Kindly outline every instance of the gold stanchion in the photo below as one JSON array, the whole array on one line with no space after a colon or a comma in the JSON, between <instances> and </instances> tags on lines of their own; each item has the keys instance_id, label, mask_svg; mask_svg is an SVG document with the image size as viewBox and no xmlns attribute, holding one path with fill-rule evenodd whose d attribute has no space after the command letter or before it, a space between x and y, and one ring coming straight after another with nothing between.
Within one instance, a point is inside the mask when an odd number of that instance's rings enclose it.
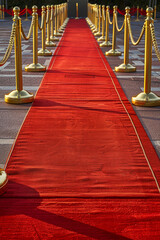
<instances>
[{"instance_id":1,"label":"gold stanchion","mask_svg":"<svg viewBox=\"0 0 160 240\"><path fill-rule=\"evenodd\" d=\"M28 9L27 5L25 6L26 12L26 17L24 21L28 21L28 13L27 9Z\"/></svg>"},{"instance_id":2,"label":"gold stanchion","mask_svg":"<svg viewBox=\"0 0 160 240\"><path fill-rule=\"evenodd\" d=\"M62 13L61 24L60 31L61 29L63 34L64 31L66 26L66 22L64 21L65 19L65 4L60 4L62 5L61 9L62 7Z\"/></svg>"},{"instance_id":3,"label":"gold stanchion","mask_svg":"<svg viewBox=\"0 0 160 240\"><path fill-rule=\"evenodd\" d=\"M64 23L63 24L64 28L65 28L68 22L67 16L66 13L66 9L67 5L65 3L64 6Z\"/></svg>"},{"instance_id":4,"label":"gold stanchion","mask_svg":"<svg viewBox=\"0 0 160 240\"><path fill-rule=\"evenodd\" d=\"M105 5L103 5L102 8L102 36L101 37L96 40L98 41L105 41L105 35L104 37L105 27Z\"/></svg>"},{"instance_id":5,"label":"gold stanchion","mask_svg":"<svg viewBox=\"0 0 160 240\"><path fill-rule=\"evenodd\" d=\"M105 47L112 46L111 42L109 40L109 18L108 20L110 12L110 8L108 5L106 8L106 28L105 37L105 41L99 45L101 46L99 47Z\"/></svg>"},{"instance_id":6,"label":"gold stanchion","mask_svg":"<svg viewBox=\"0 0 160 240\"><path fill-rule=\"evenodd\" d=\"M56 47L56 44L50 40L50 32L51 18L51 9L49 5L47 5L47 35L46 42L46 46L51 47Z\"/></svg>"},{"instance_id":7,"label":"gold stanchion","mask_svg":"<svg viewBox=\"0 0 160 240\"><path fill-rule=\"evenodd\" d=\"M98 6L99 5L95 4L94 19L95 17L94 23L95 21L95 27L92 29L91 29L93 33L94 34L98 32Z\"/></svg>"},{"instance_id":8,"label":"gold stanchion","mask_svg":"<svg viewBox=\"0 0 160 240\"><path fill-rule=\"evenodd\" d=\"M92 16L93 16L92 8L91 4L88 4L88 15L86 19L87 23L91 26L89 27L93 27L93 20Z\"/></svg>"},{"instance_id":9,"label":"gold stanchion","mask_svg":"<svg viewBox=\"0 0 160 240\"><path fill-rule=\"evenodd\" d=\"M54 38L50 39L53 41L59 41L59 38L56 37L58 33L57 28L57 5L55 5L54 8L54 14L55 20L54 21L55 27L54 34Z\"/></svg>"},{"instance_id":10,"label":"gold stanchion","mask_svg":"<svg viewBox=\"0 0 160 240\"><path fill-rule=\"evenodd\" d=\"M0 5L0 19L2 19L2 5Z\"/></svg>"},{"instance_id":11,"label":"gold stanchion","mask_svg":"<svg viewBox=\"0 0 160 240\"><path fill-rule=\"evenodd\" d=\"M156 22L156 4L154 7L154 19Z\"/></svg>"},{"instance_id":12,"label":"gold stanchion","mask_svg":"<svg viewBox=\"0 0 160 240\"><path fill-rule=\"evenodd\" d=\"M56 32L53 34L57 37L63 36L62 35L59 31L59 26L60 28L59 24L60 26L60 16L59 5L56 5L56 12L57 22L56 20L57 25Z\"/></svg>"},{"instance_id":13,"label":"gold stanchion","mask_svg":"<svg viewBox=\"0 0 160 240\"><path fill-rule=\"evenodd\" d=\"M96 10L95 12L96 7L95 3L92 7L92 16L91 23L92 21L91 28L92 33L96 28L95 23L96 25L96 18L95 14Z\"/></svg>"},{"instance_id":14,"label":"gold stanchion","mask_svg":"<svg viewBox=\"0 0 160 240\"><path fill-rule=\"evenodd\" d=\"M65 19L66 23L69 21L68 14L68 3L65 3L65 15L66 21Z\"/></svg>"},{"instance_id":15,"label":"gold stanchion","mask_svg":"<svg viewBox=\"0 0 160 240\"><path fill-rule=\"evenodd\" d=\"M105 55L108 56L119 56L121 55L121 51L120 53L116 48L116 20L117 10L117 6L114 6L113 9L113 25L112 40L112 49L107 52L105 52Z\"/></svg>"},{"instance_id":16,"label":"gold stanchion","mask_svg":"<svg viewBox=\"0 0 160 240\"><path fill-rule=\"evenodd\" d=\"M77 2L76 5L76 19L80 18L78 16L78 12L79 8L78 10L79 6Z\"/></svg>"},{"instance_id":17,"label":"gold stanchion","mask_svg":"<svg viewBox=\"0 0 160 240\"><path fill-rule=\"evenodd\" d=\"M125 23L124 40L124 63L117 67L115 67L115 71L118 72L134 72L136 71L136 67L135 67L130 64L129 63L129 35L128 22L128 18L130 21L130 9L131 8L127 7L125 9L126 12L125 17Z\"/></svg>"},{"instance_id":18,"label":"gold stanchion","mask_svg":"<svg viewBox=\"0 0 160 240\"><path fill-rule=\"evenodd\" d=\"M52 55L52 52L47 49L46 48L45 42L46 36L46 7L44 6L41 7L42 11L41 13L42 17L42 24L43 22L42 29L42 49L39 50L38 53L39 56L47 56Z\"/></svg>"},{"instance_id":19,"label":"gold stanchion","mask_svg":"<svg viewBox=\"0 0 160 240\"><path fill-rule=\"evenodd\" d=\"M61 7L62 6L58 5L58 17L57 15L58 18L57 23L58 23L57 27L59 36L62 36L62 33L60 29L61 21Z\"/></svg>"},{"instance_id":20,"label":"gold stanchion","mask_svg":"<svg viewBox=\"0 0 160 240\"><path fill-rule=\"evenodd\" d=\"M101 16L102 18L101 13L101 5L99 5L98 10L98 16L97 21L98 19L98 32L94 33L94 36L101 36Z\"/></svg>"},{"instance_id":21,"label":"gold stanchion","mask_svg":"<svg viewBox=\"0 0 160 240\"><path fill-rule=\"evenodd\" d=\"M33 63L28 65L25 67L25 71L29 72L33 72L46 71L46 67L42 65L39 63L38 62L38 21L37 6L33 6L32 9L33 13L32 14L32 18L34 19L33 30Z\"/></svg>"},{"instance_id":22,"label":"gold stanchion","mask_svg":"<svg viewBox=\"0 0 160 240\"><path fill-rule=\"evenodd\" d=\"M146 9L147 17L145 23L145 56L144 75L144 92L143 92L139 94L135 97L132 97L132 102L134 105L141 106L160 106L160 97L159 97L155 94L151 92L151 75L152 57L152 42L150 25L153 21L152 16L153 12L153 8L150 7Z\"/></svg>"},{"instance_id":23,"label":"gold stanchion","mask_svg":"<svg viewBox=\"0 0 160 240\"><path fill-rule=\"evenodd\" d=\"M16 22L16 32L14 41L15 51L15 65L16 83L16 90L13 91L7 95L5 95L5 102L10 103L16 104L29 103L33 101L34 99L33 94L26 92L28 91L23 90L23 86L22 71L22 62L21 43L21 18L19 17L20 9L19 7L14 7L13 12L14 10L14 16L13 21Z\"/></svg>"},{"instance_id":24,"label":"gold stanchion","mask_svg":"<svg viewBox=\"0 0 160 240\"><path fill-rule=\"evenodd\" d=\"M5 14L4 9L5 8L3 4L3 20L5 18Z\"/></svg>"},{"instance_id":25,"label":"gold stanchion","mask_svg":"<svg viewBox=\"0 0 160 240\"><path fill-rule=\"evenodd\" d=\"M137 17L136 21L140 21L139 18L139 6L137 6Z\"/></svg>"},{"instance_id":26,"label":"gold stanchion","mask_svg":"<svg viewBox=\"0 0 160 240\"><path fill-rule=\"evenodd\" d=\"M6 190L8 179L6 172L2 169L0 167L0 195L2 195Z\"/></svg>"},{"instance_id":27,"label":"gold stanchion","mask_svg":"<svg viewBox=\"0 0 160 240\"><path fill-rule=\"evenodd\" d=\"M56 38L55 39L54 32L54 5L51 5L51 31L50 40L53 41L57 41L60 39Z\"/></svg>"},{"instance_id":28,"label":"gold stanchion","mask_svg":"<svg viewBox=\"0 0 160 240\"><path fill-rule=\"evenodd\" d=\"M60 18L59 19L60 23L59 26L60 26L58 31L59 33L63 33L64 31L62 24L63 24L63 7L62 3L59 7Z\"/></svg>"}]
</instances>

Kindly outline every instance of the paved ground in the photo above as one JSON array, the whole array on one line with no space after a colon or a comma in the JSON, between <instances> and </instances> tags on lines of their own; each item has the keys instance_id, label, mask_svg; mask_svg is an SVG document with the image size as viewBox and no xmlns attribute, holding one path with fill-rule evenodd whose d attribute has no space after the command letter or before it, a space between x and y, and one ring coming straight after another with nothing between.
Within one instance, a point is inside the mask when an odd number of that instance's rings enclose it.
<instances>
[{"instance_id":1,"label":"paved ground","mask_svg":"<svg viewBox=\"0 0 160 240\"><path fill-rule=\"evenodd\" d=\"M16 105L8 104L4 102L4 95L15 89L14 50L13 49L10 57L5 65L0 68L0 167L3 167L7 159L13 143L29 109L32 104ZM130 46L130 57L131 63L137 67L137 72L128 74L124 73L115 73L130 102L131 101L131 97L141 92L143 87L144 49L144 36L138 46ZM159 156L160 156L160 107L148 108L133 106L146 131L154 146ZM28 64L32 63L32 38L28 41L22 40L22 59L23 77L24 89L29 91L35 94L42 80L44 73L28 73L24 71L24 67ZM8 45L10 35L12 26L12 22L11 18L0 20L0 59L2 58ZM160 95L160 64L153 50L152 85L153 91L158 95ZM132 27L135 41L139 36L144 20L142 18L140 22L135 22L135 18L132 19ZM119 66L123 61L123 55L119 57L106 57L113 70L115 66ZM123 32L117 34L117 48L123 52ZM51 59L51 57L38 57L38 61L42 64L48 66ZM156 31L156 38L160 46L160 33L158 27L160 23L160 19L155 23ZM22 25L24 29L25 33L27 33L30 25L30 21L22 21ZM39 32L39 50L41 47L41 35ZM103 48L103 53L111 48ZM119 18L119 26L122 22L122 18ZM110 38L112 31L112 27L110 27ZM55 48L51 48L53 53Z\"/></svg>"}]
</instances>

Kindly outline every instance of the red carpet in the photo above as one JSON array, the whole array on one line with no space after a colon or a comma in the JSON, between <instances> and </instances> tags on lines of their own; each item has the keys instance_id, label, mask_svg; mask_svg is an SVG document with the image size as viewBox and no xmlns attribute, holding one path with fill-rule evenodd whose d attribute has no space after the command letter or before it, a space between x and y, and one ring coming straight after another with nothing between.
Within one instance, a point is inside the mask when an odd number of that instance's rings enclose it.
<instances>
[{"instance_id":1,"label":"red carpet","mask_svg":"<svg viewBox=\"0 0 160 240\"><path fill-rule=\"evenodd\" d=\"M98 46L85 20L70 20L59 46L45 75L33 105L30 110L22 127L12 153L6 170L9 176L8 191L0 199L0 239L47 239L149 239L160 239L160 191L159 187L160 173L160 165L159 160L143 128L110 67Z\"/></svg>"}]
</instances>

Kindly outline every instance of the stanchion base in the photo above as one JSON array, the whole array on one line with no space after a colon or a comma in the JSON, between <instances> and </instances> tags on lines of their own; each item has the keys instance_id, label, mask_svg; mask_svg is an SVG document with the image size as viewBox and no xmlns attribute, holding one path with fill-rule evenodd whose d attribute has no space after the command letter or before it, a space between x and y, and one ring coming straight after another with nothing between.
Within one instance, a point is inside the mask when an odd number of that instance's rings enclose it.
<instances>
[{"instance_id":1,"label":"stanchion base","mask_svg":"<svg viewBox=\"0 0 160 240\"><path fill-rule=\"evenodd\" d=\"M17 104L29 103L33 102L34 98L33 94L28 92L24 90L19 91L17 90L13 90L12 92L7 95L5 95L5 101L6 103Z\"/></svg>"},{"instance_id":2,"label":"stanchion base","mask_svg":"<svg viewBox=\"0 0 160 240\"><path fill-rule=\"evenodd\" d=\"M63 36L62 35L61 33L57 32L58 33L54 32L54 36L59 37Z\"/></svg>"},{"instance_id":3,"label":"stanchion base","mask_svg":"<svg viewBox=\"0 0 160 240\"><path fill-rule=\"evenodd\" d=\"M138 19L134 20L137 21L141 21Z\"/></svg>"},{"instance_id":4,"label":"stanchion base","mask_svg":"<svg viewBox=\"0 0 160 240\"><path fill-rule=\"evenodd\" d=\"M30 72L39 72L46 71L46 67L42 65L39 63L35 64L33 63L31 64L30 64L25 67L25 71Z\"/></svg>"},{"instance_id":5,"label":"stanchion base","mask_svg":"<svg viewBox=\"0 0 160 240\"><path fill-rule=\"evenodd\" d=\"M61 29L57 32L62 33L65 31L62 29Z\"/></svg>"},{"instance_id":6,"label":"stanchion base","mask_svg":"<svg viewBox=\"0 0 160 240\"><path fill-rule=\"evenodd\" d=\"M8 180L6 172L2 169L0 169L0 195L2 195L6 190L6 188Z\"/></svg>"},{"instance_id":7,"label":"stanchion base","mask_svg":"<svg viewBox=\"0 0 160 240\"><path fill-rule=\"evenodd\" d=\"M90 22L88 22L89 25L91 29L96 27Z\"/></svg>"},{"instance_id":8,"label":"stanchion base","mask_svg":"<svg viewBox=\"0 0 160 240\"><path fill-rule=\"evenodd\" d=\"M91 25L90 27L92 31L96 29L95 25Z\"/></svg>"},{"instance_id":9,"label":"stanchion base","mask_svg":"<svg viewBox=\"0 0 160 240\"><path fill-rule=\"evenodd\" d=\"M101 36L101 33L100 32L96 32L95 34L94 32L94 36Z\"/></svg>"},{"instance_id":10,"label":"stanchion base","mask_svg":"<svg viewBox=\"0 0 160 240\"><path fill-rule=\"evenodd\" d=\"M160 106L160 97L159 97L155 94L151 92L148 94L147 94L143 92L139 94L135 97L132 97L132 103L137 106L149 107L156 106Z\"/></svg>"},{"instance_id":11,"label":"stanchion base","mask_svg":"<svg viewBox=\"0 0 160 240\"><path fill-rule=\"evenodd\" d=\"M101 37L96 40L98 41L105 41L105 37L103 36L101 36Z\"/></svg>"},{"instance_id":12,"label":"stanchion base","mask_svg":"<svg viewBox=\"0 0 160 240\"><path fill-rule=\"evenodd\" d=\"M51 41L59 41L59 38L58 38L54 36L52 37L53 36L50 37Z\"/></svg>"},{"instance_id":13,"label":"stanchion base","mask_svg":"<svg viewBox=\"0 0 160 240\"><path fill-rule=\"evenodd\" d=\"M95 27L92 31L93 34L98 32L98 31Z\"/></svg>"},{"instance_id":14,"label":"stanchion base","mask_svg":"<svg viewBox=\"0 0 160 240\"><path fill-rule=\"evenodd\" d=\"M24 19L24 21L29 21L29 19Z\"/></svg>"},{"instance_id":15,"label":"stanchion base","mask_svg":"<svg viewBox=\"0 0 160 240\"><path fill-rule=\"evenodd\" d=\"M52 52L46 49L42 50L44 49L40 49L38 52L38 56L51 56L52 54Z\"/></svg>"},{"instance_id":16,"label":"stanchion base","mask_svg":"<svg viewBox=\"0 0 160 240\"><path fill-rule=\"evenodd\" d=\"M77 19L79 19L79 17L74 18Z\"/></svg>"},{"instance_id":17,"label":"stanchion base","mask_svg":"<svg viewBox=\"0 0 160 240\"><path fill-rule=\"evenodd\" d=\"M61 29L62 33L63 33L66 27L65 25L62 25L60 29ZM60 31L59 30L59 32L60 32Z\"/></svg>"},{"instance_id":18,"label":"stanchion base","mask_svg":"<svg viewBox=\"0 0 160 240\"><path fill-rule=\"evenodd\" d=\"M91 28L91 30L93 34L97 32L98 31L94 28Z\"/></svg>"},{"instance_id":19,"label":"stanchion base","mask_svg":"<svg viewBox=\"0 0 160 240\"><path fill-rule=\"evenodd\" d=\"M45 43L47 47L56 47L56 43L55 43L51 41L46 41Z\"/></svg>"},{"instance_id":20,"label":"stanchion base","mask_svg":"<svg viewBox=\"0 0 160 240\"><path fill-rule=\"evenodd\" d=\"M108 56L121 56L121 52L120 52L116 49L114 50L112 49L107 52L105 52L105 55Z\"/></svg>"},{"instance_id":21,"label":"stanchion base","mask_svg":"<svg viewBox=\"0 0 160 240\"><path fill-rule=\"evenodd\" d=\"M136 67L135 67L130 64L126 64L122 63L124 64L119 65L121 66L115 67L115 71L118 72L135 72L136 71Z\"/></svg>"},{"instance_id":22,"label":"stanchion base","mask_svg":"<svg viewBox=\"0 0 160 240\"><path fill-rule=\"evenodd\" d=\"M112 43L108 41L104 41L104 42L100 44L100 47L108 47L112 46Z\"/></svg>"}]
</instances>

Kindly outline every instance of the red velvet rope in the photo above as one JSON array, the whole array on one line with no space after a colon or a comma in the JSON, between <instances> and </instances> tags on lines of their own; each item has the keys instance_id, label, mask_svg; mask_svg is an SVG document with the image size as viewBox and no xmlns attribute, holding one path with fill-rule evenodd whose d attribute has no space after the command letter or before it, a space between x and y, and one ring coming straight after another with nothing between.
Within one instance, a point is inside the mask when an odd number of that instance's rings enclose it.
<instances>
[{"instance_id":1,"label":"red velvet rope","mask_svg":"<svg viewBox=\"0 0 160 240\"><path fill-rule=\"evenodd\" d=\"M26 13L26 9L22 9L24 10L20 11L20 16L25 14Z\"/></svg>"},{"instance_id":2,"label":"red velvet rope","mask_svg":"<svg viewBox=\"0 0 160 240\"><path fill-rule=\"evenodd\" d=\"M32 14L32 10L31 9L27 9L27 11L31 16Z\"/></svg>"},{"instance_id":3,"label":"red velvet rope","mask_svg":"<svg viewBox=\"0 0 160 240\"><path fill-rule=\"evenodd\" d=\"M143 10L139 9L139 13L144 16L146 15L146 10Z\"/></svg>"},{"instance_id":4,"label":"red velvet rope","mask_svg":"<svg viewBox=\"0 0 160 240\"><path fill-rule=\"evenodd\" d=\"M2 11L3 11L12 16L14 15L13 10L9 9L10 10L6 9L0 9ZM137 12L137 8L131 8L130 11L130 15L132 16ZM139 9L139 13L144 16L146 15L146 10L143 10ZM117 9L118 13L124 16L125 14L125 10L121 10ZM24 8L24 9L20 11L20 16L24 15L26 12L26 8ZM31 16L32 14L32 9L28 9L27 7L27 11ZM37 11L38 15L41 15L41 9L38 9ZM113 10L110 9L110 14L113 14Z\"/></svg>"},{"instance_id":5,"label":"red velvet rope","mask_svg":"<svg viewBox=\"0 0 160 240\"><path fill-rule=\"evenodd\" d=\"M131 8L130 11L130 15L132 16L137 12L137 8Z\"/></svg>"},{"instance_id":6,"label":"red velvet rope","mask_svg":"<svg viewBox=\"0 0 160 240\"><path fill-rule=\"evenodd\" d=\"M0 9L2 11L3 11L12 16L14 16L14 13L12 9L7 9L3 8L5 9ZM26 8L22 9L24 10L21 10L19 15L21 16L25 14L26 12ZM32 9L27 9L27 11L31 16L32 14ZM41 9L38 9L37 11L38 15L41 15Z\"/></svg>"},{"instance_id":7,"label":"red velvet rope","mask_svg":"<svg viewBox=\"0 0 160 240\"><path fill-rule=\"evenodd\" d=\"M117 9L118 13L122 14L120 15L125 15L125 11L123 10L121 10Z\"/></svg>"}]
</instances>

